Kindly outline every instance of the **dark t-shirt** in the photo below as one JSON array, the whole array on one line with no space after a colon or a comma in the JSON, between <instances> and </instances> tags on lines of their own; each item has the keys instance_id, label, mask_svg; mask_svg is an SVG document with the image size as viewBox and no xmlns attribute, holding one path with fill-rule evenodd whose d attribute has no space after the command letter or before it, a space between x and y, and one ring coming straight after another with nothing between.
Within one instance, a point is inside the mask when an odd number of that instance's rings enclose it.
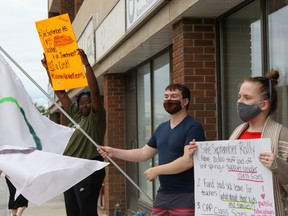
<instances>
[{"instance_id":1,"label":"dark t-shirt","mask_svg":"<svg viewBox=\"0 0 288 216\"><path fill-rule=\"evenodd\" d=\"M169 163L184 155L184 146L194 139L197 141L204 141L205 137L204 130L201 124L190 116L186 116L177 126L171 129L170 124L170 120L166 122L160 124L151 137L147 144L151 147L158 150L159 165L160 165ZM181 193L185 193L194 192L194 169L192 168L179 174L167 175L159 175L160 186L158 192L170 194Z\"/></svg>"},{"instance_id":2,"label":"dark t-shirt","mask_svg":"<svg viewBox=\"0 0 288 216\"><path fill-rule=\"evenodd\" d=\"M106 113L104 107L101 105L97 112L92 112L92 110L88 116L82 116L79 112L76 104L72 103L68 108L67 113L73 118L75 122L79 124L82 129L99 145L103 144L104 137L106 129ZM75 129L75 130L68 143L64 152L64 155L70 156L87 159L92 159L100 155L99 154L96 147L79 129Z\"/></svg>"}]
</instances>

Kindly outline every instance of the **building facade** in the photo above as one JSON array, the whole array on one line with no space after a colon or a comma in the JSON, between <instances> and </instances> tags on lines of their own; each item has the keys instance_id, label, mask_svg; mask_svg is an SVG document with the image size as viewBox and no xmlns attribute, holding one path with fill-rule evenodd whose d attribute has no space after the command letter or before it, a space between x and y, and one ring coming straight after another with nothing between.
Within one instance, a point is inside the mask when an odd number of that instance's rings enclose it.
<instances>
[{"instance_id":1,"label":"building facade","mask_svg":"<svg viewBox=\"0 0 288 216\"><path fill-rule=\"evenodd\" d=\"M189 87L191 91L189 114L201 122L204 126L207 140L227 139L232 131L241 122L237 117L236 104L239 83L247 76L261 76L271 69L278 69L280 73L278 113L273 117L287 126L287 93L288 43L286 39L288 28L286 22L288 15L288 0L99 0L48 0L48 17L68 13L80 48L84 49L98 79L107 114L107 130L105 138L105 145L120 148L137 148L145 145L155 128L170 117L163 110L164 90L169 83L183 83ZM138 164L114 160L143 191L138 190L113 164L106 168L106 176L98 206L99 210L108 215L112 215L115 204L119 203L122 211L131 214L139 209L145 210L148 214L152 206L151 198L154 198L159 185L159 181L147 182L143 174L146 169L157 164L157 156L152 160ZM54 105L50 105L50 118L64 125L67 121ZM84 89L73 89L68 92L72 98Z\"/></svg>"}]
</instances>

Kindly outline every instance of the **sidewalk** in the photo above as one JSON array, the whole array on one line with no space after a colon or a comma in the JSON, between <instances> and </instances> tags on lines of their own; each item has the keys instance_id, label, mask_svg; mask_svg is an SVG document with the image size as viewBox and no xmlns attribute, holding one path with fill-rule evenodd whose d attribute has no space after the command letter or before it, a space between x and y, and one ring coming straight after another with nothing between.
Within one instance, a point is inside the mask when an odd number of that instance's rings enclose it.
<instances>
[{"instance_id":1,"label":"sidewalk","mask_svg":"<svg viewBox=\"0 0 288 216\"><path fill-rule=\"evenodd\" d=\"M52 199L40 206L35 205L29 202L28 204L28 208L24 211L23 216L66 216L63 194L60 195ZM9 216L8 205L8 195L9 197L8 189L6 184L5 179L2 175L0 181L0 216Z\"/></svg>"},{"instance_id":2,"label":"sidewalk","mask_svg":"<svg viewBox=\"0 0 288 216\"><path fill-rule=\"evenodd\" d=\"M28 207L23 214L23 216L62 216L66 216L64 201L63 194L52 199L40 206L35 205L31 203L28 204Z\"/></svg>"},{"instance_id":3,"label":"sidewalk","mask_svg":"<svg viewBox=\"0 0 288 216\"><path fill-rule=\"evenodd\" d=\"M64 200L63 194L60 195L50 200L42 205L38 206L30 202L28 204L28 208L24 211L23 216L66 216L66 214ZM3 175L1 175L0 180L0 216L10 216L8 209L8 197L9 195L7 185L5 179ZM101 216L106 216L99 208L98 213Z\"/></svg>"},{"instance_id":4,"label":"sidewalk","mask_svg":"<svg viewBox=\"0 0 288 216\"><path fill-rule=\"evenodd\" d=\"M24 211L23 216L66 216L66 214L64 200L63 194L60 195L50 200L42 205L38 206L29 202L28 204L28 208ZM10 216L8 209L8 197L9 195L7 186L5 180L4 176L1 176L0 181L0 216ZM99 208L98 214L101 216L107 216Z\"/></svg>"},{"instance_id":5,"label":"sidewalk","mask_svg":"<svg viewBox=\"0 0 288 216\"><path fill-rule=\"evenodd\" d=\"M35 205L31 203L29 203L28 207L23 214L23 216L66 216L66 214L64 200L63 194L62 194L50 200L44 204L40 206ZM99 216L107 216L101 210L100 208L98 211ZM0 211L0 216L2 216L1 212Z\"/></svg>"},{"instance_id":6,"label":"sidewalk","mask_svg":"<svg viewBox=\"0 0 288 216\"><path fill-rule=\"evenodd\" d=\"M0 216L7 216L8 214L8 205L7 207L8 199L8 191L7 186L5 180L5 179L1 174L0 183Z\"/></svg>"}]
</instances>

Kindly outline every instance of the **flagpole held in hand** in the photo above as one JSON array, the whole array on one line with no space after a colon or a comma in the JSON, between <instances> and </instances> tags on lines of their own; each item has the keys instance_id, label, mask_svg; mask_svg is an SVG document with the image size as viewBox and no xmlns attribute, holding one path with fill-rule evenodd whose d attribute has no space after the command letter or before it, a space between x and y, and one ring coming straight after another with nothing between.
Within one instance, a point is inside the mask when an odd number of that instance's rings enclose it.
<instances>
[{"instance_id":1,"label":"flagpole held in hand","mask_svg":"<svg viewBox=\"0 0 288 216\"><path fill-rule=\"evenodd\" d=\"M9 60L14 63L14 65L18 67L31 82L48 98L72 123L78 129L98 148L98 144L80 127L80 125L75 122L71 117L60 105L56 103L52 97L32 78L13 58L0 46L0 50L6 55ZM108 156L106 158L131 182L134 186L150 200L153 201L150 196L143 191L124 171L118 166L115 161Z\"/></svg>"}]
</instances>

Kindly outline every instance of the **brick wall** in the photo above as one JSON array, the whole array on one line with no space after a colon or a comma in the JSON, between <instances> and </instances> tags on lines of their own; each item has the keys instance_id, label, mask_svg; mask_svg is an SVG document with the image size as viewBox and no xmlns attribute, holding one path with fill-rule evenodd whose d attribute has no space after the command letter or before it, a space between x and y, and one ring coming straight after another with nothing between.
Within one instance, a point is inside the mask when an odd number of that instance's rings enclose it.
<instances>
[{"instance_id":1,"label":"brick wall","mask_svg":"<svg viewBox=\"0 0 288 216\"><path fill-rule=\"evenodd\" d=\"M74 19L76 14L75 11L75 0L61 0L61 10L60 14L63 14L68 13L71 23L72 23Z\"/></svg>"},{"instance_id":2,"label":"brick wall","mask_svg":"<svg viewBox=\"0 0 288 216\"><path fill-rule=\"evenodd\" d=\"M125 148L124 142L125 138L125 74L109 74L104 76L104 103L106 110L107 125L105 139L104 144L109 146L122 149ZM105 192L104 199L105 210L107 215L113 215L114 205L119 202L122 212L125 212L125 178L123 174L112 164L106 168L106 176L104 182L105 186L104 187ZM117 165L121 166L121 169L125 171L125 161L116 159L113 159Z\"/></svg>"},{"instance_id":3,"label":"brick wall","mask_svg":"<svg viewBox=\"0 0 288 216\"><path fill-rule=\"evenodd\" d=\"M216 42L215 23L214 19L183 19L173 25L172 69L172 83L183 83L189 87L191 91L191 99L189 107L189 114L201 122L204 127L206 135L206 140L213 140L217 139L217 108L216 104L217 100L216 95Z\"/></svg>"},{"instance_id":4,"label":"brick wall","mask_svg":"<svg viewBox=\"0 0 288 216\"><path fill-rule=\"evenodd\" d=\"M71 23L72 23L82 4L84 0L61 0L60 3L60 11L54 12L48 12L48 17L51 18L49 17L59 16L57 15L68 13Z\"/></svg>"}]
</instances>

